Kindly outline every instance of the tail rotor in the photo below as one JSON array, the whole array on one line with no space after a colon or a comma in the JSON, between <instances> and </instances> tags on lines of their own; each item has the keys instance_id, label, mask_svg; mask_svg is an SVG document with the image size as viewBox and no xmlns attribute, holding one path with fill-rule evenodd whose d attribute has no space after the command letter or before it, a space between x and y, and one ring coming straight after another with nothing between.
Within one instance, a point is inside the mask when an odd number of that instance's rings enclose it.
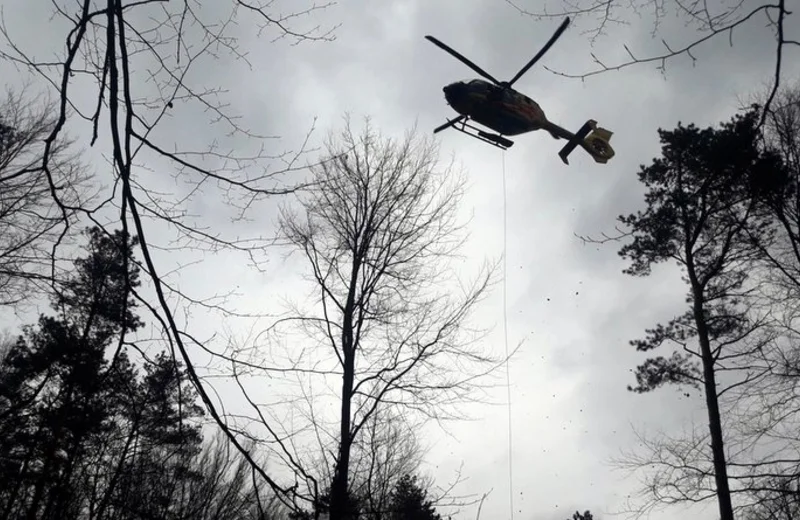
<instances>
[{"instance_id":1,"label":"tail rotor","mask_svg":"<svg viewBox=\"0 0 800 520\"><path fill-rule=\"evenodd\" d=\"M606 129L597 126L597 122L593 120L588 120L581 128L568 142L559 153L559 155L564 163L568 164L568 157L576 147L580 146L586 150L593 158L597 162L603 164L607 163L615 154L615 153L609 142L613 133Z\"/></svg>"}]
</instances>

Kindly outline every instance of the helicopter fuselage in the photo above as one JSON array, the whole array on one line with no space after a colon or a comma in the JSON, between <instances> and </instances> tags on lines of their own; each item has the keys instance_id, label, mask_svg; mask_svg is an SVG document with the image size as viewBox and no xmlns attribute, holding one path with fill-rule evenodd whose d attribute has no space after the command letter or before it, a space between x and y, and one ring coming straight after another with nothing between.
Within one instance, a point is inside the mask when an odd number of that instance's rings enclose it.
<instances>
[{"instance_id":1,"label":"helicopter fuselage","mask_svg":"<svg viewBox=\"0 0 800 520\"><path fill-rule=\"evenodd\" d=\"M506 137L544 129L555 139L564 139L568 141L559 154L563 162L568 164L567 157L578 146L584 149L599 163L605 163L615 155L609 143L612 132L598 126L594 120L587 121L576 134L548 120L540 106L530 98L511 88L548 50L570 24L567 16L562 23L541 50L508 81L500 81L461 54L431 35L426 34L425 38L466 65L483 78L451 83L443 88L445 98L449 105L460 115L433 129L435 134L449 127L505 150L515 143ZM495 132L490 133L469 124L470 120Z\"/></svg>"},{"instance_id":2,"label":"helicopter fuselage","mask_svg":"<svg viewBox=\"0 0 800 520\"><path fill-rule=\"evenodd\" d=\"M446 100L455 111L493 130L499 134L511 136L545 128L550 125L539 105L533 100L509 87L501 87L480 79L451 83L443 88Z\"/></svg>"}]
</instances>

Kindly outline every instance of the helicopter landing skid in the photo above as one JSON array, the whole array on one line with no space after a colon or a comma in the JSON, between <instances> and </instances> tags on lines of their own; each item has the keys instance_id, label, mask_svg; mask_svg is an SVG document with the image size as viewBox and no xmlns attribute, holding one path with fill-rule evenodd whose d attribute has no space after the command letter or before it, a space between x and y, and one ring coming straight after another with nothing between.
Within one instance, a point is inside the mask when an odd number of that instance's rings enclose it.
<instances>
[{"instance_id":1,"label":"helicopter landing skid","mask_svg":"<svg viewBox=\"0 0 800 520\"><path fill-rule=\"evenodd\" d=\"M452 125L453 128L465 134L504 150L506 150L511 147L514 143L510 140L501 136L501 135L486 132L475 126L467 124L467 120L459 122ZM474 131L474 133L466 130L467 128Z\"/></svg>"}]
</instances>

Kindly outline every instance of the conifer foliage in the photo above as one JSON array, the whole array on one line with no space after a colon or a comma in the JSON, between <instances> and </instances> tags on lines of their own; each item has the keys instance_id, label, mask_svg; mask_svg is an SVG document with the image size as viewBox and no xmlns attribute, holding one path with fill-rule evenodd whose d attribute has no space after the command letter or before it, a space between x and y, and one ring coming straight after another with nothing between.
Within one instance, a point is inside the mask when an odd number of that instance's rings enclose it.
<instances>
[{"instance_id":1,"label":"conifer foliage","mask_svg":"<svg viewBox=\"0 0 800 520\"><path fill-rule=\"evenodd\" d=\"M436 511L431 500L427 497L427 492L423 486L419 483L416 476L408 475L404 475L398 482L392 494L390 504L390 512L387 520L442 520L442 518Z\"/></svg>"},{"instance_id":2,"label":"conifer foliage","mask_svg":"<svg viewBox=\"0 0 800 520\"><path fill-rule=\"evenodd\" d=\"M62 292L53 297L53 315L41 315L36 326L29 326L8 349L0 364L0 518L35 520L65 519L214 518L219 519L270 518L259 504L258 490L249 484L249 467L235 462L222 443L204 448L198 419L202 414L192 387L185 383L183 368L164 352L148 359L141 374L123 347L141 325L131 291L138 286L138 269L131 256L137 241L120 231L110 235L95 227L88 231L88 255L75 261L74 273Z\"/></svg>"},{"instance_id":3,"label":"conifer foliage","mask_svg":"<svg viewBox=\"0 0 800 520\"><path fill-rule=\"evenodd\" d=\"M687 385L703 389L707 408L713 458L713 470L705 474L714 476L722 520L732 520L733 516L719 406L718 372L732 370L749 361L747 353L759 340L760 321L750 310L747 281L759 252L752 242L768 243L771 235L770 220L753 195L766 187L764 179L773 179L781 169L779 157L761 149L757 113L753 110L716 128L699 129L694 125L680 126L672 131L659 130L663 155L639 171L639 178L646 188L646 210L618 218L628 229L632 240L620 249L619 255L631 262L625 273L635 276L649 276L654 263L677 262L688 287L686 311L665 324L659 324L646 332L646 338L630 342L640 351L649 353L672 346L671 356L652 356L636 369L637 387L628 387L635 392L648 392L666 384Z\"/></svg>"}]
</instances>

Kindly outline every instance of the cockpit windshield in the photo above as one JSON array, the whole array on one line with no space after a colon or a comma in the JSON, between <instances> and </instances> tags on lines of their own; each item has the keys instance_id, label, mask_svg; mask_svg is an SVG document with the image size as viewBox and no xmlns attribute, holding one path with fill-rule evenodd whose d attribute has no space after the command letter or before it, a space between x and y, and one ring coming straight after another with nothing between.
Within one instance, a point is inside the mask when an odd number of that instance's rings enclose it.
<instances>
[{"instance_id":1,"label":"cockpit windshield","mask_svg":"<svg viewBox=\"0 0 800 520\"><path fill-rule=\"evenodd\" d=\"M470 80L465 80L465 84L474 90L485 90L490 86L485 81L478 79L474 79Z\"/></svg>"}]
</instances>

